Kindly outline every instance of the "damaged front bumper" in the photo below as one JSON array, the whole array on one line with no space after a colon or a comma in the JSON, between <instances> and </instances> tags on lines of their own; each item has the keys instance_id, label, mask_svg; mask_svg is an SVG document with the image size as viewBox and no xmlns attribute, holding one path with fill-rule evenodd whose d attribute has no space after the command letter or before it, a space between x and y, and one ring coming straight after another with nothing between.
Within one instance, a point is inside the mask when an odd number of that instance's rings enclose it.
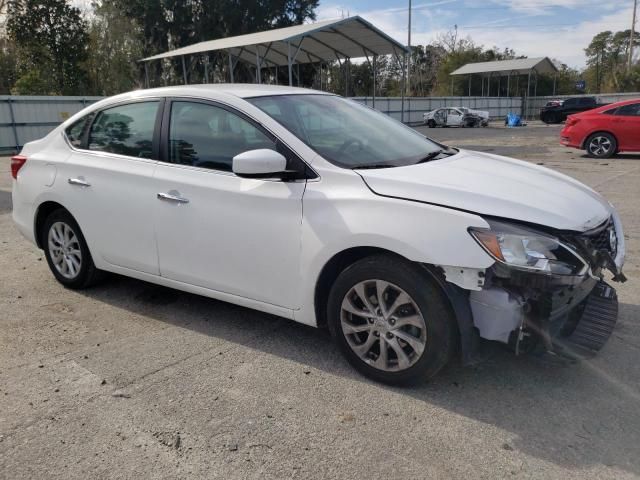
<instances>
[{"instance_id":1,"label":"damaged front bumper","mask_svg":"<svg viewBox=\"0 0 640 480\"><path fill-rule=\"evenodd\" d=\"M461 332L464 363L473 363L477 348L477 342L464 341L465 337L464 328L472 328L476 336L510 345L517 354L534 351L540 351L572 357L584 357L601 349L607 341L615 326L618 314L618 303L615 289L604 281L604 271L612 272L612 280L622 282L626 280L622 271L625 252L624 238L619 218L615 212L607 222L588 232L557 234L562 241L574 248L586 262L588 267L581 271L579 275L558 275L514 268L498 262L485 271L474 272L463 269L443 268L447 281L466 289L464 293L469 306L468 313L473 320L459 322Z\"/></svg>"}]
</instances>

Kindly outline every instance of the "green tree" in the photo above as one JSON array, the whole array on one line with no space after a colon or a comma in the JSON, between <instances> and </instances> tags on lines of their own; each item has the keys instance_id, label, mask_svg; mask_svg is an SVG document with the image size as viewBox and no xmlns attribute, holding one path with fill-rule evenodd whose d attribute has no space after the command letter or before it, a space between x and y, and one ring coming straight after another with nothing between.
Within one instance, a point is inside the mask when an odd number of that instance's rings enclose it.
<instances>
[{"instance_id":1,"label":"green tree","mask_svg":"<svg viewBox=\"0 0 640 480\"><path fill-rule=\"evenodd\" d=\"M141 33L143 57L207 40L284 27L301 23L308 19L315 19L314 10L320 0L191 0L186 2L182 0L103 0L103 4L110 3L115 10L134 20ZM163 62L154 62L150 64L151 76L157 78L161 77L170 82L182 78L180 62L175 60L164 62L164 67L173 71L163 73ZM226 69L227 60L220 55L212 54L207 56L190 56L188 68L190 76L203 71L202 62L209 61L212 68ZM252 74L249 70L239 67L236 81L252 81ZM312 68L304 76L312 75Z\"/></svg>"},{"instance_id":2,"label":"green tree","mask_svg":"<svg viewBox=\"0 0 640 480\"><path fill-rule=\"evenodd\" d=\"M637 91L640 87L636 73L635 66L631 71L627 71L627 61L630 44L630 29L615 32L607 31L596 34L585 51L587 58L587 67L585 74L589 91L594 93L609 92ZM640 39L637 34L634 38L634 48L640 46Z\"/></svg>"},{"instance_id":3,"label":"green tree","mask_svg":"<svg viewBox=\"0 0 640 480\"><path fill-rule=\"evenodd\" d=\"M19 77L14 88L16 94L63 94L70 95L83 93L86 77L82 64L87 56L87 23L82 17L79 9L71 6L64 0L9 0L8 7L7 29L9 36L15 43L18 50L17 68Z\"/></svg>"},{"instance_id":4,"label":"green tree","mask_svg":"<svg viewBox=\"0 0 640 480\"><path fill-rule=\"evenodd\" d=\"M85 64L88 76L88 87L91 94L107 96L126 91L142 86L140 82L139 67L137 62L142 56L142 34L136 21L118 11L112 2L93 3L93 12L89 29L89 54Z\"/></svg>"}]
</instances>

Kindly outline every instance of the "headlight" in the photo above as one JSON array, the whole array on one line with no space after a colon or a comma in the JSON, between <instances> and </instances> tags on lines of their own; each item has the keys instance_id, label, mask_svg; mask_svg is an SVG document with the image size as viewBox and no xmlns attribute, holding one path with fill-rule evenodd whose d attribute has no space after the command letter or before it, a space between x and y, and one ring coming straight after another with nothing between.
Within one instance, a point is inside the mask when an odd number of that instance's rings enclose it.
<instances>
[{"instance_id":1,"label":"headlight","mask_svg":"<svg viewBox=\"0 0 640 480\"><path fill-rule=\"evenodd\" d=\"M587 263L570 247L563 244L555 237L521 227L499 222L490 221L490 229L470 228L470 233L478 242L493 258L499 262L515 268L561 275L583 275L588 268Z\"/></svg>"}]
</instances>

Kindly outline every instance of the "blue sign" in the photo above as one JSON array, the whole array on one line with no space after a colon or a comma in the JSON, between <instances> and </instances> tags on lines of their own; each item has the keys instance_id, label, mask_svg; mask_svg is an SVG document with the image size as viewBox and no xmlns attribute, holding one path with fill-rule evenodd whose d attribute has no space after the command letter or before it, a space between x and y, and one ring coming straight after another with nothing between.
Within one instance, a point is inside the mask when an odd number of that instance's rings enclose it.
<instances>
[{"instance_id":1,"label":"blue sign","mask_svg":"<svg viewBox=\"0 0 640 480\"><path fill-rule=\"evenodd\" d=\"M586 84L585 80L578 80L577 82L576 80L575 88L578 90L583 90L586 88Z\"/></svg>"}]
</instances>

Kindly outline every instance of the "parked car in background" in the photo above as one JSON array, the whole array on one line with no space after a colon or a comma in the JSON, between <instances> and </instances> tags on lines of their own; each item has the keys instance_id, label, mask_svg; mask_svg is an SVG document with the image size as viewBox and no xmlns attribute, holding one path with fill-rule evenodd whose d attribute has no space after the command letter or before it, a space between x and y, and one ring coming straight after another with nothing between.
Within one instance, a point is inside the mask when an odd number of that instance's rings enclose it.
<instances>
[{"instance_id":1,"label":"parked car in background","mask_svg":"<svg viewBox=\"0 0 640 480\"><path fill-rule=\"evenodd\" d=\"M107 271L252 308L313 326L328 327L347 360L365 375L391 384L432 377L458 353L467 365L477 359L479 337L507 344L515 352L535 351L563 354L577 350L599 351L615 327L618 304L615 291L603 278L608 269L614 281L624 281L625 244L621 221L614 207L595 191L557 172L524 161L443 146L380 112L329 93L281 86L220 84L171 87L137 91L108 98L83 109L39 141L30 142L11 161L13 218L21 234L42 249L54 278L67 288L78 289L92 285Z\"/></svg>"},{"instance_id":2,"label":"parked car in background","mask_svg":"<svg viewBox=\"0 0 640 480\"><path fill-rule=\"evenodd\" d=\"M563 129L560 134L560 143L566 146L585 150L589 156L597 158L608 158L618 152L631 151L640 151L640 99L634 99L615 103L581 113L569 116Z\"/></svg>"},{"instance_id":3,"label":"parked car in background","mask_svg":"<svg viewBox=\"0 0 640 480\"><path fill-rule=\"evenodd\" d=\"M576 97L563 100L551 100L540 110L540 120L548 124L554 124L561 123L566 120L567 116L573 114L593 109L606 105L607 104L599 104L595 97Z\"/></svg>"},{"instance_id":4,"label":"parked car in background","mask_svg":"<svg viewBox=\"0 0 640 480\"><path fill-rule=\"evenodd\" d=\"M438 126L445 127L474 127L480 125L482 120L479 116L473 113L463 111L462 109L453 107L444 107L423 114L423 118L424 124L430 128L434 128Z\"/></svg>"},{"instance_id":5,"label":"parked car in background","mask_svg":"<svg viewBox=\"0 0 640 480\"><path fill-rule=\"evenodd\" d=\"M456 107L461 111L466 114L470 114L475 115L480 118L480 125L484 127L488 126L490 120L490 116L488 111L484 111L472 109L465 107Z\"/></svg>"}]
</instances>

